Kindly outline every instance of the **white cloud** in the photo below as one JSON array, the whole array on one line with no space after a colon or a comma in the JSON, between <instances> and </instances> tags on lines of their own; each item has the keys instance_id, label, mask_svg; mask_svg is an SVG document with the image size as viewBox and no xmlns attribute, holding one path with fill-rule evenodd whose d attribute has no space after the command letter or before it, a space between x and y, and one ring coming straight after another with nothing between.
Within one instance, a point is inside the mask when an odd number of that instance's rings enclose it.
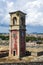
<instances>
[{"instance_id":1,"label":"white cloud","mask_svg":"<svg viewBox=\"0 0 43 65\"><path fill-rule=\"evenodd\" d=\"M3 22L1 23L4 23L8 25L10 20L10 15L8 14L6 14L2 20Z\"/></svg>"},{"instance_id":2,"label":"white cloud","mask_svg":"<svg viewBox=\"0 0 43 65\"><path fill-rule=\"evenodd\" d=\"M26 0L22 1L24 0L20 0L14 1L15 0L11 1L7 0L3 0L4 3L6 3L5 7L6 6L5 8L6 10L2 21L0 22L4 21L6 23L10 22L9 21L9 12L16 11L17 10L21 10L27 14L26 19L26 24L35 25L43 25L43 9L42 11L43 7L43 0ZM3 8L1 8L0 9L2 9L3 12ZM1 15L1 14L0 13L0 15Z\"/></svg>"},{"instance_id":3,"label":"white cloud","mask_svg":"<svg viewBox=\"0 0 43 65\"><path fill-rule=\"evenodd\" d=\"M14 7L13 6L13 2L10 2L6 0L3 0L4 4L7 4L5 6L7 7L2 8L0 8L0 16L4 16L3 17L0 23L3 24L8 25L10 20L10 17L9 12L13 11ZM5 10L3 9L5 8Z\"/></svg>"},{"instance_id":4,"label":"white cloud","mask_svg":"<svg viewBox=\"0 0 43 65\"><path fill-rule=\"evenodd\" d=\"M25 9L27 13L27 20L26 20L26 24L30 24L30 25L43 25L42 23L43 23L43 12L39 12L38 10L42 9L40 8L42 3L42 1L38 0L37 1L29 2L26 4L25 8L26 7ZM40 8L40 9L39 9Z\"/></svg>"},{"instance_id":5,"label":"white cloud","mask_svg":"<svg viewBox=\"0 0 43 65\"><path fill-rule=\"evenodd\" d=\"M5 0L1 0L4 2L5 2Z\"/></svg>"},{"instance_id":6,"label":"white cloud","mask_svg":"<svg viewBox=\"0 0 43 65\"><path fill-rule=\"evenodd\" d=\"M14 2L8 2L7 0L6 4L7 8L6 7L7 12L10 12L14 10Z\"/></svg>"},{"instance_id":7,"label":"white cloud","mask_svg":"<svg viewBox=\"0 0 43 65\"><path fill-rule=\"evenodd\" d=\"M3 11L4 10L0 9L0 17L3 16Z\"/></svg>"}]
</instances>

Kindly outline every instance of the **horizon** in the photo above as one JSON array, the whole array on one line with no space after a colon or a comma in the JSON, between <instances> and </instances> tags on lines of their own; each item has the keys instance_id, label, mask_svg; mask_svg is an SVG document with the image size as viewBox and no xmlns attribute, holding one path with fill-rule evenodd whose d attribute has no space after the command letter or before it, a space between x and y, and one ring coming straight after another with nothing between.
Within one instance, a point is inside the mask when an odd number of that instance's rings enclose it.
<instances>
[{"instance_id":1,"label":"horizon","mask_svg":"<svg viewBox=\"0 0 43 65\"><path fill-rule=\"evenodd\" d=\"M35 32L29 33L26 32L26 34L43 34L43 33L39 33ZM5 33L7 32L4 32L0 33L1 34L9 34L9 32Z\"/></svg>"}]
</instances>

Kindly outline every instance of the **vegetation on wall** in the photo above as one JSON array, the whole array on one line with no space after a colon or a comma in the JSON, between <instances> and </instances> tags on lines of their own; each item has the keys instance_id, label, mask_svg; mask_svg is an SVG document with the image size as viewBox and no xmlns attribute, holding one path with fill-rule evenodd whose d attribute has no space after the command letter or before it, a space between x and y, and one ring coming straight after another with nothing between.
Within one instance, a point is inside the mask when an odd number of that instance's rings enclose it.
<instances>
[{"instance_id":1,"label":"vegetation on wall","mask_svg":"<svg viewBox=\"0 0 43 65\"><path fill-rule=\"evenodd\" d=\"M16 15L19 16L19 12L17 10Z\"/></svg>"}]
</instances>

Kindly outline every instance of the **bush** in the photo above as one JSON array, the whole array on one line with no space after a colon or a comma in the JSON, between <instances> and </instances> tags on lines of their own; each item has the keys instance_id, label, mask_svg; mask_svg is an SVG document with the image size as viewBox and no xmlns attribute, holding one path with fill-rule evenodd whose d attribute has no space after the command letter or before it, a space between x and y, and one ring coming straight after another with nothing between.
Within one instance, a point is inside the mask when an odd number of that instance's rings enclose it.
<instances>
[{"instance_id":1,"label":"bush","mask_svg":"<svg viewBox=\"0 0 43 65\"><path fill-rule=\"evenodd\" d=\"M9 36L6 36L0 35L0 38L3 40L9 40Z\"/></svg>"},{"instance_id":2,"label":"bush","mask_svg":"<svg viewBox=\"0 0 43 65\"><path fill-rule=\"evenodd\" d=\"M29 40L29 37L26 37L26 42L30 41Z\"/></svg>"},{"instance_id":3,"label":"bush","mask_svg":"<svg viewBox=\"0 0 43 65\"><path fill-rule=\"evenodd\" d=\"M38 38L31 36L32 37L29 36L27 37L26 38L26 42L31 41L43 41L43 38L39 37ZM42 42L37 42L40 44Z\"/></svg>"},{"instance_id":4,"label":"bush","mask_svg":"<svg viewBox=\"0 0 43 65\"><path fill-rule=\"evenodd\" d=\"M33 37L26 37L26 42L30 41L34 41L38 39L34 37Z\"/></svg>"}]
</instances>

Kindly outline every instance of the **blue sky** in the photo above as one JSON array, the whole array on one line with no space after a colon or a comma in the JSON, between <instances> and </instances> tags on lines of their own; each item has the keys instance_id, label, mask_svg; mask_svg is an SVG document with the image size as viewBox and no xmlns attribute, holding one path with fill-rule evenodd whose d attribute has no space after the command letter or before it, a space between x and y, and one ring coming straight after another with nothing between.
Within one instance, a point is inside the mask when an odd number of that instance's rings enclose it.
<instances>
[{"instance_id":1,"label":"blue sky","mask_svg":"<svg viewBox=\"0 0 43 65\"><path fill-rule=\"evenodd\" d=\"M20 10L27 14L26 17L26 28L28 33L36 32L41 33L43 33L43 0L0 0L0 33L5 33L9 32L9 27L10 17L9 12L13 12L19 10Z\"/></svg>"}]
</instances>

